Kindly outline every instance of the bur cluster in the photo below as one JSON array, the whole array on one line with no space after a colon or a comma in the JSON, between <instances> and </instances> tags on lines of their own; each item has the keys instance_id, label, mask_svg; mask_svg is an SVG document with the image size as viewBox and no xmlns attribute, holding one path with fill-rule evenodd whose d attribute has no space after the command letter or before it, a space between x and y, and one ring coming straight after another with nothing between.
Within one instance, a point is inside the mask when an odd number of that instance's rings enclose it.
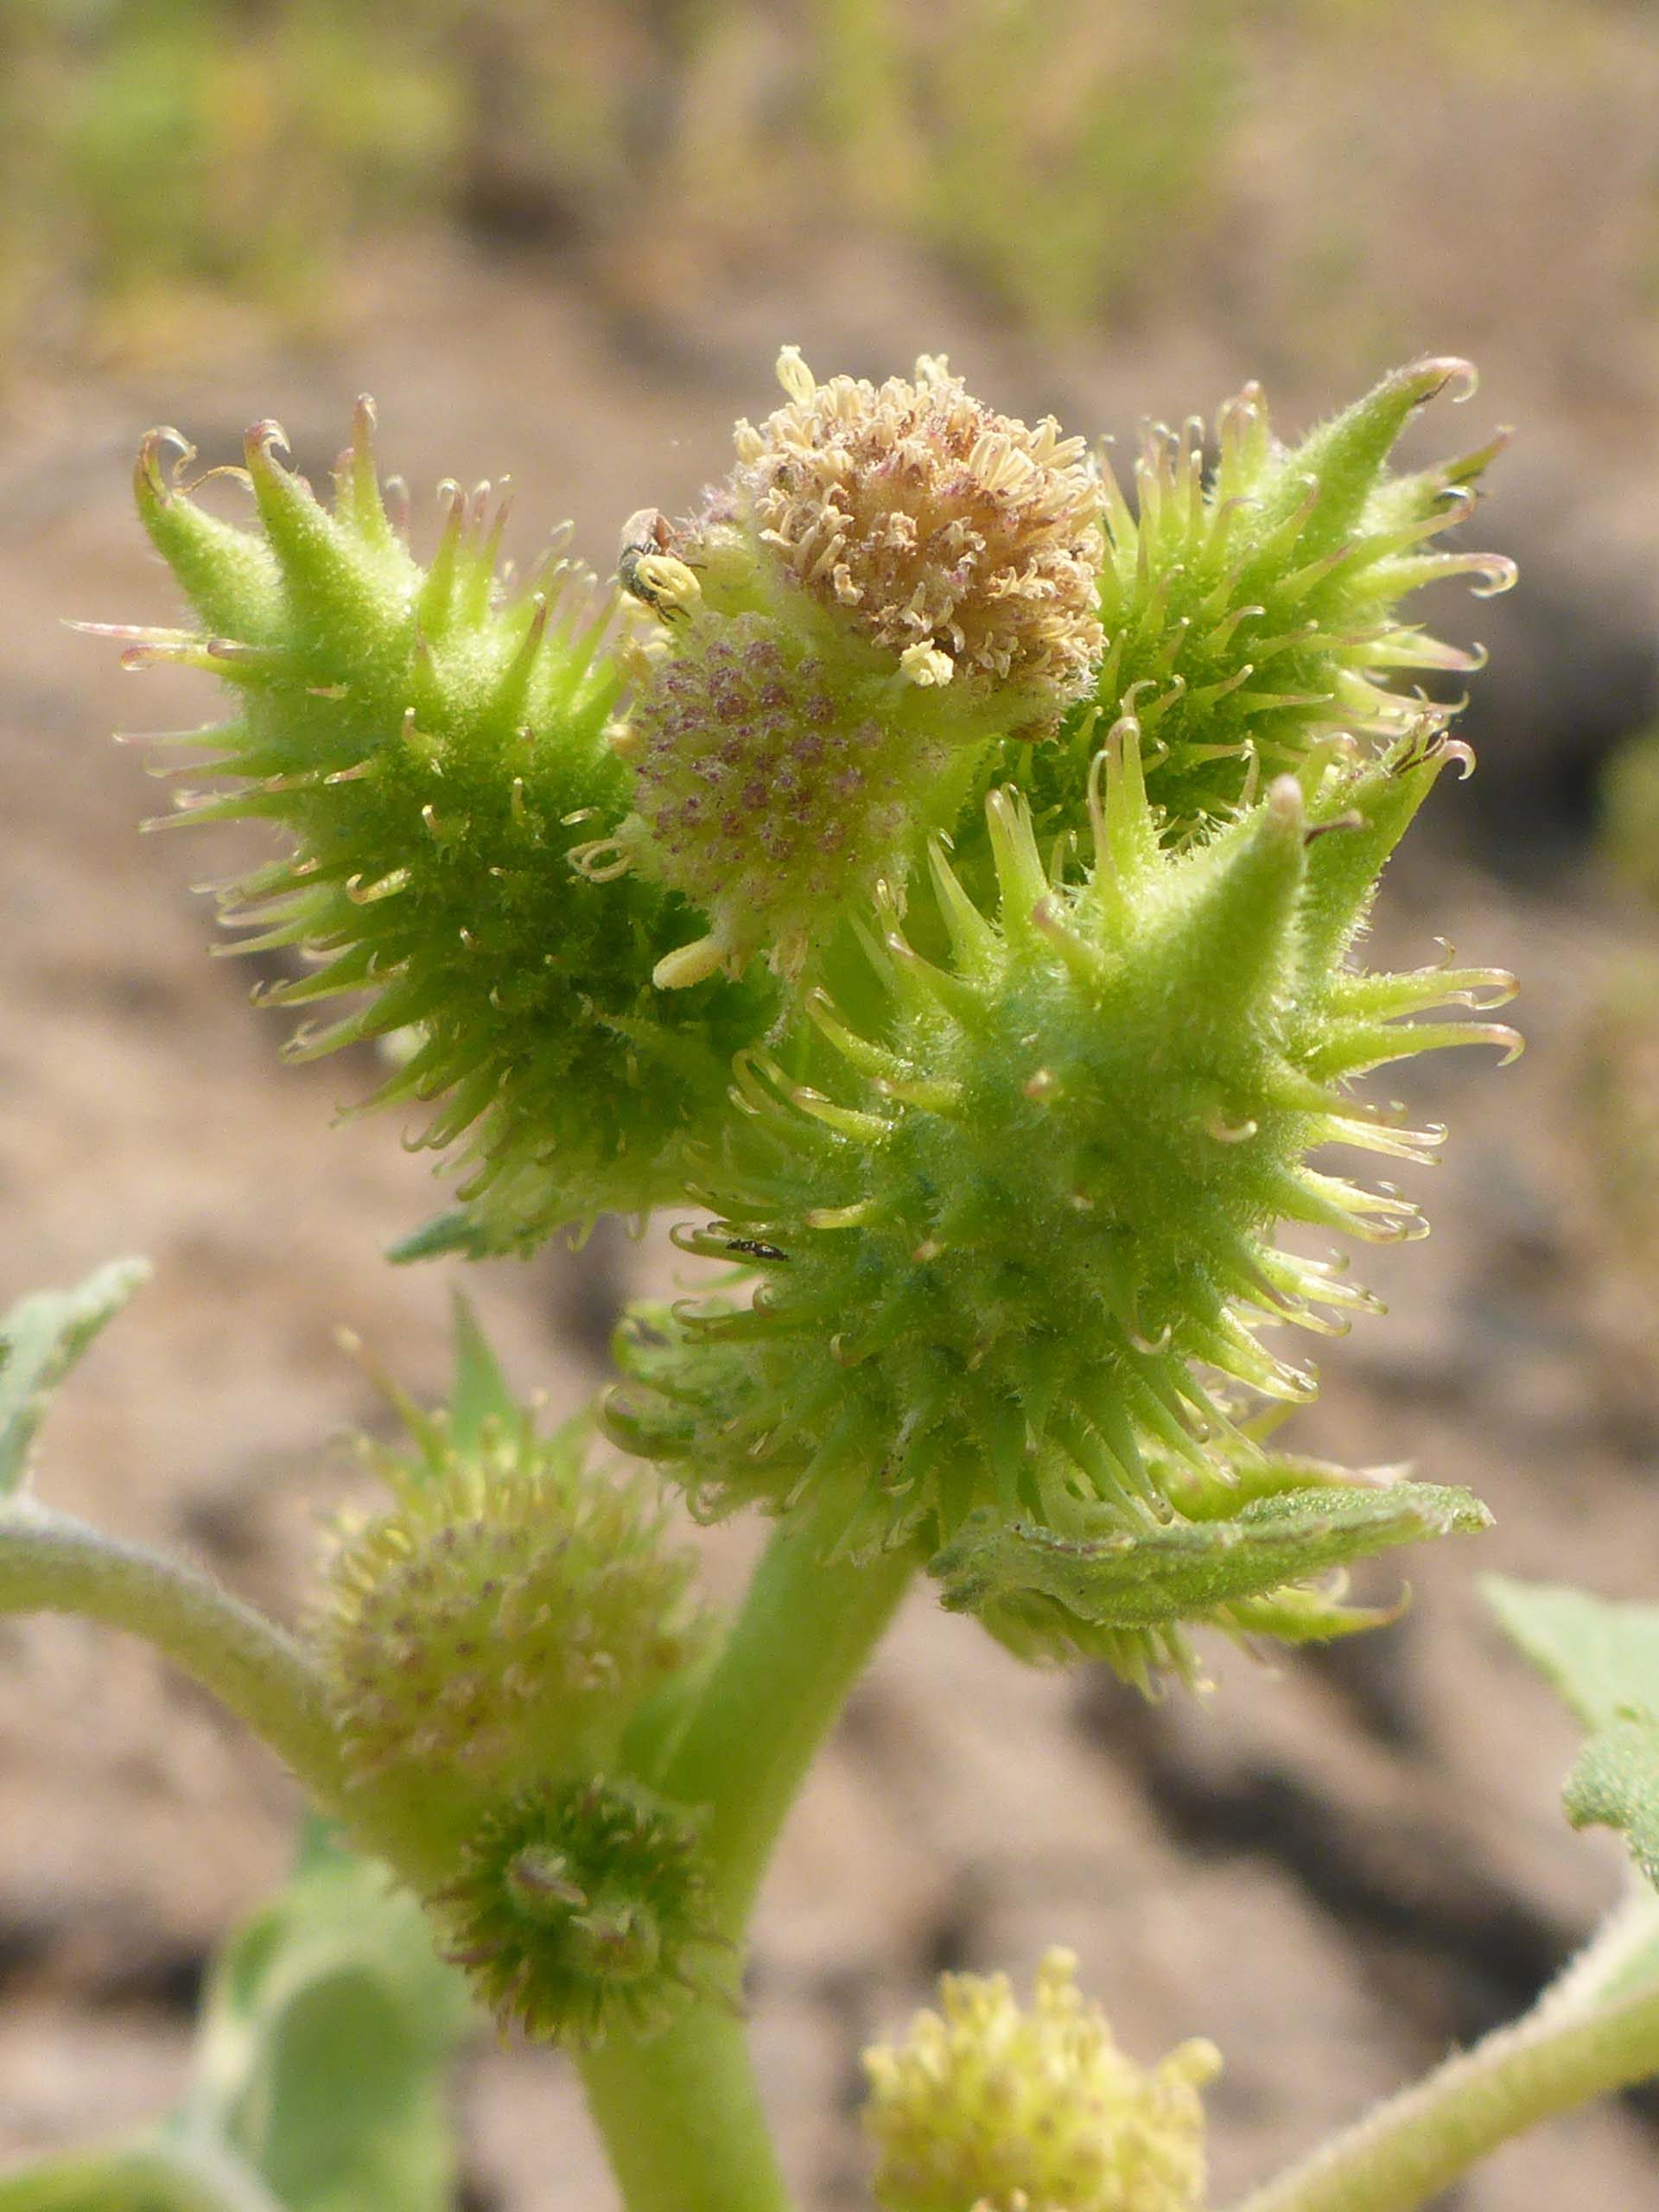
<instances>
[{"instance_id":1,"label":"bur cluster","mask_svg":"<svg viewBox=\"0 0 1659 2212\"><path fill-rule=\"evenodd\" d=\"M1344 1633L1388 1614L1342 1603L1340 1571L1369 1552L1481 1521L1463 1494L1346 1474L1269 1444L1274 1410L1313 1395L1317 1372L1294 1343L1337 1335L1371 1305L1339 1247L1421 1234L1416 1202L1343 1166L1344 1153L1422 1164L1441 1137L1367 1085L1376 1070L1452 1044L1519 1041L1486 1017L1511 984L1484 966L1368 971L1362 935L1384 865L1445 767L1472 766L1438 685L1479 665L1401 610L1438 578L1506 585L1502 558L1437 547L1467 514L1497 439L1448 463L1395 471L1389 457L1416 411L1470 372L1445 359L1413 363L1295 444L1280 441L1252 385L1204 426L1146 433L1130 497L1080 439L986 408L938 359L884 382L815 375L785 347L781 407L737 431L731 472L679 520L646 509L625 525L611 601L562 561L520 582L498 565L501 515L450 486L435 550L423 562L376 473L366 406L325 508L258 425L245 455L257 527L216 519L148 441L137 477L141 512L194 610L194 628L125 633L129 660L173 659L216 672L236 700L230 721L181 741L220 784L181 817L267 821L283 850L226 893L246 943L309 963L264 995L286 1006L346 995L344 1014L290 1049L384 1039L394 1059L378 1098L430 1103L424 1138L459 1167L458 1205L404 1249L531 1250L557 1225L664 1205L692 1214L677 1237L728 1269L724 1286L629 1321L604 1426L711 1516L755 1505L855 1562L903 1547L930 1560L942 1594L1030 1658L1102 1656L1138 1681L1192 1668L1187 1627L1289 1637ZM337 1572L341 1723L365 1764L385 1773L430 1757L524 1787L540 1735L582 1731L597 1665L558 1573L599 1589L637 1556L626 1493L579 1508L562 1568L531 1534L576 1510L551 1459L495 1469L488 1514L473 1512L474 1471L395 1498ZM499 1592L499 1681L469 1672L470 1606L486 1583ZM413 1648L398 1625L415 1586L445 1599ZM391 1688L404 1669L431 1693L406 1734ZM608 1662L641 1685L652 1667L645 1629ZM677 1600L645 1574L639 1618Z\"/></svg>"},{"instance_id":2,"label":"bur cluster","mask_svg":"<svg viewBox=\"0 0 1659 2212\"><path fill-rule=\"evenodd\" d=\"M362 1457L383 1490L378 1504L341 1522L310 1636L345 1777L341 1815L356 1840L389 1859L432 1909L442 1947L504 2029L577 2048L664 2027L721 1963L709 1911L698 1811L665 1800L633 1773L675 1703L713 1658L717 1623L696 1591L692 1554L672 1540L659 1484L642 1469L623 1478L595 1459L585 1423L543 1434L533 1408L516 1402L469 1314L461 1310L453 1405L423 1413L387 1384L409 1433L397 1445L363 1443Z\"/></svg>"}]
</instances>

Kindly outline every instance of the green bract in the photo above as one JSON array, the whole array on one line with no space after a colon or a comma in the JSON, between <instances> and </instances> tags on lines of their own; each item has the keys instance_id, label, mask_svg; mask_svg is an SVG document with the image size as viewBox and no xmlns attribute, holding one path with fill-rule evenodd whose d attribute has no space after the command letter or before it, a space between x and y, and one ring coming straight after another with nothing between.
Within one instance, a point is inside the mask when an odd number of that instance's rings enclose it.
<instances>
[{"instance_id":1,"label":"green bract","mask_svg":"<svg viewBox=\"0 0 1659 2212\"><path fill-rule=\"evenodd\" d=\"M683 1140L721 1112L730 1054L763 1027L770 1001L763 983L723 984L666 1001L651 984L652 969L688 931L677 900L643 879L600 887L571 868L569 853L627 811L627 777L604 734L619 684L582 572L556 557L509 589L494 575L503 513L448 485L444 529L429 567L418 564L388 513L376 478L367 403L339 468L332 513L276 458L282 433L269 423L249 433L245 459L261 530L254 536L207 514L162 467L170 431L147 439L135 480L142 518L200 619L199 630L127 632L130 666L165 658L215 672L237 693L234 719L178 740L230 787L181 799L182 821L246 817L271 821L291 849L223 893L245 950L295 945L316 971L262 994L283 1007L364 995L340 1020L294 1039L289 1054L308 1058L356 1040L407 1033L408 1054L373 1102L437 1101L423 1141L435 1147L462 1142L472 1239L491 1245L533 1243L563 1223L664 1203L680 1189Z\"/></svg>"},{"instance_id":2,"label":"green bract","mask_svg":"<svg viewBox=\"0 0 1659 2212\"><path fill-rule=\"evenodd\" d=\"M821 991L808 1007L831 1048L823 1089L792 1080L779 1059L752 1055L739 1077L749 1125L704 1177L718 1219L693 1249L747 1255L761 1278L750 1308L721 1302L644 1316L621 1344L629 1379L606 1416L618 1441L676 1466L700 1510L829 1510L854 1557L904 1541L949 1541L979 1512L1073 1535L1147 1533L1176 1516L1215 1521L1263 1456L1241 1415L1246 1401L1311 1397L1313 1377L1261 1341L1274 1322L1329 1335L1368 1300L1332 1266L1276 1249L1272 1231L1283 1217L1375 1241L1420 1233L1414 1206L1308 1165L1309 1151L1332 1143L1421 1160L1439 1140L1353 1095L1352 1077L1429 1047L1489 1040L1516 1050L1514 1033L1481 1021L1411 1020L1432 1008L1499 1002L1512 986L1494 969L1366 975L1349 957L1382 863L1455 748L1434 734L1404 742L1376 766L1288 775L1205 841L1167 850L1141 781L1140 734L1127 720L1114 728L1092 793L1094 859L1077 877L1050 870L1017 797L995 793L988 809L1000 898L995 918L973 906L936 854L935 890L952 943L942 966L919 957L891 914L869 954L886 1006L855 1030Z\"/></svg>"},{"instance_id":3,"label":"green bract","mask_svg":"<svg viewBox=\"0 0 1659 2212\"><path fill-rule=\"evenodd\" d=\"M1149 1688L1154 1669L1196 1677L1185 1627L1204 1624L1235 1637L1265 1636L1287 1643L1326 1641L1387 1624L1404 1607L1369 1608L1344 1603L1346 1564L1406 1543L1489 1526L1490 1516L1466 1491L1387 1478L1370 1479L1318 1463L1267 1454L1224 1469L1224 1483L1194 1481L1166 1466L1157 1472L1182 1498L1180 1516L1138 1533L1118 1528L1091 1536L1068 1535L978 1510L931 1563L947 1609L976 1613L988 1630L1020 1656L1039 1662L1083 1656L1103 1660L1126 1678Z\"/></svg>"}]
</instances>

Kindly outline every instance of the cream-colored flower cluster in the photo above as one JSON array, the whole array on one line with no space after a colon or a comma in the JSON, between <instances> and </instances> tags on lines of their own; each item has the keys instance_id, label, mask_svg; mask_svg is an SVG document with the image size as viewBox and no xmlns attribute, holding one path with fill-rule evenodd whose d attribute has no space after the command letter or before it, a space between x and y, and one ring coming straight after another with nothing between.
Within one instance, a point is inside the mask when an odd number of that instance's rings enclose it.
<instances>
[{"instance_id":1,"label":"cream-colored flower cluster","mask_svg":"<svg viewBox=\"0 0 1659 2212\"><path fill-rule=\"evenodd\" d=\"M1052 708L1086 695L1103 643L1096 602L1103 548L1099 480L1081 438L1063 436L1052 416L1031 427L976 401L941 357L921 357L912 382L893 377L879 386L842 374L819 385L793 346L778 363L788 401L756 429L745 420L736 429L737 469L731 486L738 516L780 556L795 582L848 614L869 642L901 658L914 680L936 683L955 679L1035 691Z\"/></svg>"},{"instance_id":2,"label":"cream-colored flower cluster","mask_svg":"<svg viewBox=\"0 0 1659 2212\"><path fill-rule=\"evenodd\" d=\"M1118 2049L1103 2014L1076 1988L1074 1954L1056 1947L1038 1967L1032 2009L1021 2011L1006 1976L946 1975L941 1981L941 2012L918 2013L905 2044L873 2049L865 2056L872 2088L864 2120L880 2154L874 2193L892 2212L1195 2212L1205 2189L1204 2123L1198 2090L1220 2068L1214 2045L1197 2039L1183 2044L1153 2069L1143 2069Z\"/></svg>"}]
</instances>

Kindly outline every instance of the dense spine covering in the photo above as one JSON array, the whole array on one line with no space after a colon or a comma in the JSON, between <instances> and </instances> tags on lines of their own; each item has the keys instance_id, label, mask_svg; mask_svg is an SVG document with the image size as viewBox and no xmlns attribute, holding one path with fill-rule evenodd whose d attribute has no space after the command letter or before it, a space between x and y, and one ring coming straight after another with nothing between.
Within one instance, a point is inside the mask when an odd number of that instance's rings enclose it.
<instances>
[{"instance_id":1,"label":"dense spine covering","mask_svg":"<svg viewBox=\"0 0 1659 2212\"><path fill-rule=\"evenodd\" d=\"M1401 602L1433 582L1466 576L1488 596L1514 582L1514 564L1500 555L1434 550L1433 541L1467 518L1480 475L1503 443L1503 435L1455 460L1397 474L1387 461L1411 416L1450 385L1471 393L1475 372L1460 359L1425 359L1391 374L1355 404L1290 447L1274 436L1262 387L1252 383L1219 409L1211 432L1196 417L1178 429L1147 426L1133 468L1133 506L1108 462L1102 473L1107 551L1101 575L1100 613L1106 639L1092 693L1105 721L1133 714L1147 736L1147 786L1170 826L1221 818L1261 793L1273 776L1324 758L1385 751L1409 731L1446 727L1457 709L1427 701L1417 685L1421 676L1476 671L1484 656L1445 643L1401 614ZM1060 743L1033 756L1028 787L1039 823L1075 823L1091 745L1086 715L1072 715Z\"/></svg>"},{"instance_id":2,"label":"dense spine covering","mask_svg":"<svg viewBox=\"0 0 1659 2212\"><path fill-rule=\"evenodd\" d=\"M637 2039L658 2032L694 1996L719 1991L722 1944L712 1929L696 1818L633 1782L597 1776L572 1783L538 1783L486 1816L464 1847L456 1876L429 1899L445 1932L451 1960L463 1966L503 2028L517 2026L529 2039L588 2050L618 2034Z\"/></svg>"},{"instance_id":3,"label":"dense spine covering","mask_svg":"<svg viewBox=\"0 0 1659 2212\"><path fill-rule=\"evenodd\" d=\"M170 432L147 439L135 478L141 517L200 619L198 631L130 631L127 662L179 661L220 676L237 694L235 718L181 741L226 790L183 797L175 820L269 820L291 849L223 893L245 949L298 947L315 971L265 990L265 1002L292 1007L361 994L341 1019L296 1038L289 1054L310 1058L359 1039L402 1036L409 1051L372 1103L435 1102L423 1143L461 1147L474 1242L529 1246L563 1223L664 1203L681 1188L684 1139L720 1117L732 1052L763 1029L772 1007L764 982L714 982L691 998L664 1002L651 983L652 968L686 932L675 898L645 880L600 887L572 868L569 852L626 812L626 774L605 738L619 683L586 575L556 555L510 590L495 575L503 512L449 485L441 541L429 566L417 563L382 497L364 403L330 512L278 458L282 434L268 423L248 434L245 474L257 504L257 536L208 515L163 467Z\"/></svg>"},{"instance_id":4,"label":"dense spine covering","mask_svg":"<svg viewBox=\"0 0 1659 2212\"><path fill-rule=\"evenodd\" d=\"M1243 1405L1311 1397L1313 1376L1260 1340L1274 1322L1331 1335L1369 1300L1333 1268L1274 1248L1273 1229L1285 1217L1372 1241L1419 1233L1413 1205L1309 1166L1306 1154L1330 1143L1421 1160L1439 1140L1352 1095L1354 1076L1436 1046L1519 1040L1485 1021L1420 1022L1423 1011L1501 1001L1510 980L1491 969L1366 975L1349 956L1386 857L1455 748L1431 732L1364 770L1274 781L1263 802L1185 850L1166 849L1141 779L1140 733L1126 720L1112 730L1092 791L1094 861L1076 880L1053 872L1016 797L994 793L988 809L1000 900L995 917L969 902L941 854L933 874L952 950L940 966L917 955L890 911L870 957L887 996L882 1018L855 1029L821 991L810 1007L840 1067L826 1090L791 1081L776 1060L751 1055L740 1077L747 1127L705 1180L718 1219L695 1248L748 1255L761 1281L752 1302L645 1313L620 1341L627 1381L610 1397L606 1421L616 1441L678 1468L696 1506L714 1515L746 1504L832 1516L850 1556L911 1540L948 1545L980 1514L1075 1537L1217 1517L1264 1460Z\"/></svg>"}]
</instances>

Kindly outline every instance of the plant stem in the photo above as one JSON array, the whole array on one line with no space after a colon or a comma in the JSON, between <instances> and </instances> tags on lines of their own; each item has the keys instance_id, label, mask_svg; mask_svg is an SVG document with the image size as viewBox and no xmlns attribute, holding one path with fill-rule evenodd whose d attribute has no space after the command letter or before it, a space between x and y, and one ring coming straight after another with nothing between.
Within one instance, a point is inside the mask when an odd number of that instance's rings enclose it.
<instances>
[{"instance_id":1,"label":"plant stem","mask_svg":"<svg viewBox=\"0 0 1659 2212\"><path fill-rule=\"evenodd\" d=\"M694 2009L661 2035L646 2044L615 2044L585 2056L581 2065L590 2111L601 2135L627 2212L787 2212L789 2198L760 2104L743 2024L702 1999Z\"/></svg>"},{"instance_id":2,"label":"plant stem","mask_svg":"<svg viewBox=\"0 0 1659 2212\"><path fill-rule=\"evenodd\" d=\"M677 1741L660 1783L665 1794L682 1802L710 1808L705 1836L721 1926L734 1939L741 1934L790 1806L913 1575L918 1556L908 1550L893 1551L861 1567L823 1562L822 1535L810 1524L775 1533L757 1568L746 1602L688 1726Z\"/></svg>"},{"instance_id":3,"label":"plant stem","mask_svg":"<svg viewBox=\"0 0 1659 2212\"><path fill-rule=\"evenodd\" d=\"M1414 2212L1491 2150L1529 2127L1659 2071L1659 1990L1652 1989L1591 2012L1570 2012L1545 2004L1523 2019L1497 2032L1376 2110L1347 2133L1325 2145L1301 2164L1249 2196L1237 2212Z\"/></svg>"},{"instance_id":4,"label":"plant stem","mask_svg":"<svg viewBox=\"0 0 1659 2212\"><path fill-rule=\"evenodd\" d=\"M820 1533L810 1526L778 1531L756 1571L747 1600L690 1719L656 1780L671 1798L709 1808L704 1833L715 1929L735 1947L741 1945L765 1869L799 1786L915 1570L914 1554L894 1552L862 1568L823 1563ZM788 2198L763 2119L741 2023L731 2010L705 1999L665 2033L645 2044L610 2045L582 2062L590 2107L606 2141L629 2212L783 2212Z\"/></svg>"},{"instance_id":5,"label":"plant stem","mask_svg":"<svg viewBox=\"0 0 1659 2212\"><path fill-rule=\"evenodd\" d=\"M146 1548L118 1541L71 1517L20 1497L0 1510L0 1613L40 1611L70 1611L143 1637L262 1736L326 1807L339 1803L340 1780L333 1731L325 1710L321 1678L296 1641L282 1629L199 1573Z\"/></svg>"}]
</instances>

